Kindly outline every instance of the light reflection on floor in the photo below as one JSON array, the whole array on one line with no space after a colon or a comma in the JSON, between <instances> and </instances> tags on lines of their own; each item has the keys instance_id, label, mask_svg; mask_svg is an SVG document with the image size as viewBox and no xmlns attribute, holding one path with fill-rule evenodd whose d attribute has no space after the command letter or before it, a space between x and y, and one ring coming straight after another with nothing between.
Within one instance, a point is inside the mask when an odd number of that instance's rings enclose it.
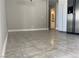
<instances>
[{"instance_id":1,"label":"light reflection on floor","mask_svg":"<svg viewBox=\"0 0 79 59\"><path fill-rule=\"evenodd\" d=\"M79 35L75 35L59 32L54 32L50 31L52 32L46 31L36 31L34 32L17 32L9 33L9 36L7 45L5 57L14 58L66 58L71 57L69 58L74 57L72 58L76 57L79 57Z\"/></svg>"}]
</instances>

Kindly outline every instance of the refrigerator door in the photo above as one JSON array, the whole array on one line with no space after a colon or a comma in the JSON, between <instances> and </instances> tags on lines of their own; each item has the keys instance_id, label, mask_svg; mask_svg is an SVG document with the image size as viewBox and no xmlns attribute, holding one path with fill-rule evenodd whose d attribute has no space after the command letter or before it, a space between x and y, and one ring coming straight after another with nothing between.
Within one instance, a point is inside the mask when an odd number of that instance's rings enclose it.
<instances>
[{"instance_id":1,"label":"refrigerator door","mask_svg":"<svg viewBox=\"0 0 79 59\"><path fill-rule=\"evenodd\" d=\"M76 4L75 11L75 19L76 17L75 22L75 33L79 33L79 0L76 0Z\"/></svg>"},{"instance_id":2,"label":"refrigerator door","mask_svg":"<svg viewBox=\"0 0 79 59\"><path fill-rule=\"evenodd\" d=\"M67 32L73 32L73 13L69 14L68 15L67 26Z\"/></svg>"}]
</instances>

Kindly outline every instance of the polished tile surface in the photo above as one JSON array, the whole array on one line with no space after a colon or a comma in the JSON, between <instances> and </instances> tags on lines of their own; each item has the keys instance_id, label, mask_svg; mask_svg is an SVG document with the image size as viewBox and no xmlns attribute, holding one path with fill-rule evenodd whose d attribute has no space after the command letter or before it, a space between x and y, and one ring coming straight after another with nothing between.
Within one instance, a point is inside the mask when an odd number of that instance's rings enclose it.
<instances>
[{"instance_id":1,"label":"polished tile surface","mask_svg":"<svg viewBox=\"0 0 79 59\"><path fill-rule=\"evenodd\" d=\"M5 55L6 58L69 58L67 57L72 58L79 58L79 35L70 34L59 32L45 31L36 31L32 32L17 32L9 33L8 41Z\"/></svg>"}]
</instances>

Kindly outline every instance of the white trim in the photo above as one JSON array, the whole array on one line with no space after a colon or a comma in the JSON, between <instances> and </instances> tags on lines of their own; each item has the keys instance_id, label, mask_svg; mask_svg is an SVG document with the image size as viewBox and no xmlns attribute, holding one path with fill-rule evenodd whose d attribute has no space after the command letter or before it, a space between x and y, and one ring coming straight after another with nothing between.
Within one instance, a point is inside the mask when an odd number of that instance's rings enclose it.
<instances>
[{"instance_id":1,"label":"white trim","mask_svg":"<svg viewBox=\"0 0 79 59\"><path fill-rule=\"evenodd\" d=\"M48 30L48 28L40 28L36 29L16 29L8 30L8 32L14 32L25 31L37 31L44 30Z\"/></svg>"},{"instance_id":2,"label":"white trim","mask_svg":"<svg viewBox=\"0 0 79 59\"><path fill-rule=\"evenodd\" d=\"M2 58L4 58L5 54L6 46L7 44L8 34L7 34L5 39L2 51Z\"/></svg>"}]
</instances>

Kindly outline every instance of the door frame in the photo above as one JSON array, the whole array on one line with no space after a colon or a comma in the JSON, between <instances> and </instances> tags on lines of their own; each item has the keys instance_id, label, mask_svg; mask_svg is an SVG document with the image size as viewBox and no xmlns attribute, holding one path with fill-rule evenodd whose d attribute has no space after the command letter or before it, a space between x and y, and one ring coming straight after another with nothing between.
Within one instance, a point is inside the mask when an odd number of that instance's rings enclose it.
<instances>
[{"instance_id":1,"label":"door frame","mask_svg":"<svg viewBox=\"0 0 79 59\"><path fill-rule=\"evenodd\" d=\"M50 26L51 28L50 24L52 24L50 22L51 18L50 20L51 15L50 14L51 14L50 9L51 11L50 4L50 0L49 0L48 4L49 3L48 9L50 10L48 12L49 14L48 18L49 16L48 23L48 27L50 31L51 29ZM58 20L57 19L57 10L58 0L57 0L55 6L55 20ZM56 29L56 21L55 22L55 31Z\"/></svg>"}]
</instances>

